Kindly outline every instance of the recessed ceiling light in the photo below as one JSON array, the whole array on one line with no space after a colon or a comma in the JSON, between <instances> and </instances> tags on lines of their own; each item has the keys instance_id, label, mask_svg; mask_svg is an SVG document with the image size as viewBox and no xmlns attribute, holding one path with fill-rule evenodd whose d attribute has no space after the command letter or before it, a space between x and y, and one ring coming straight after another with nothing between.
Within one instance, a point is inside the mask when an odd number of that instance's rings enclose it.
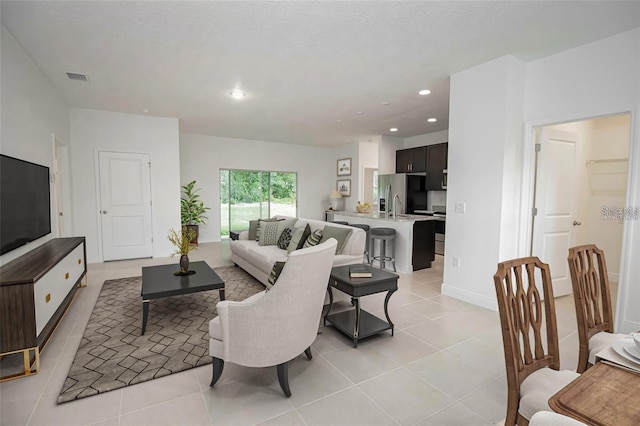
<instances>
[{"instance_id":1,"label":"recessed ceiling light","mask_svg":"<svg viewBox=\"0 0 640 426\"><path fill-rule=\"evenodd\" d=\"M142 108L141 111L141 112L146 114L147 113L150 111L146 108Z\"/></svg>"},{"instance_id":2,"label":"recessed ceiling light","mask_svg":"<svg viewBox=\"0 0 640 426\"><path fill-rule=\"evenodd\" d=\"M242 99L247 96L247 93L241 90L237 89L230 91L230 96L234 98L235 99Z\"/></svg>"},{"instance_id":3,"label":"recessed ceiling light","mask_svg":"<svg viewBox=\"0 0 640 426\"><path fill-rule=\"evenodd\" d=\"M418 92L420 96L421 95L427 95L431 93L431 91L427 89L423 89Z\"/></svg>"},{"instance_id":4,"label":"recessed ceiling light","mask_svg":"<svg viewBox=\"0 0 640 426\"><path fill-rule=\"evenodd\" d=\"M435 118L429 118L427 121L431 123L435 122L438 120Z\"/></svg>"},{"instance_id":5,"label":"recessed ceiling light","mask_svg":"<svg viewBox=\"0 0 640 426\"><path fill-rule=\"evenodd\" d=\"M341 119L337 119L336 122L339 122L337 123L344 121Z\"/></svg>"},{"instance_id":6,"label":"recessed ceiling light","mask_svg":"<svg viewBox=\"0 0 640 426\"><path fill-rule=\"evenodd\" d=\"M398 130L398 128L390 128L389 130L392 132L397 132Z\"/></svg>"},{"instance_id":7,"label":"recessed ceiling light","mask_svg":"<svg viewBox=\"0 0 640 426\"><path fill-rule=\"evenodd\" d=\"M381 103L383 104L382 105L386 106L390 105L390 102L389 101L385 101Z\"/></svg>"},{"instance_id":8,"label":"recessed ceiling light","mask_svg":"<svg viewBox=\"0 0 640 426\"><path fill-rule=\"evenodd\" d=\"M360 115L363 114L363 111L357 111L356 113Z\"/></svg>"}]
</instances>

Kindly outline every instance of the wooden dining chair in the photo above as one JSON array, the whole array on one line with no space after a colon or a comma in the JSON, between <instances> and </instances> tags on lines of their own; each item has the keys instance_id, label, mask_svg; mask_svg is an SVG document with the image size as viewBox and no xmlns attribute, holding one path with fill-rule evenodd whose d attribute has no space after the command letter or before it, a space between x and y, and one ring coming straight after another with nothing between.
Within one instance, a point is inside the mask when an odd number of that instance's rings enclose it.
<instances>
[{"instance_id":1,"label":"wooden dining chair","mask_svg":"<svg viewBox=\"0 0 640 426\"><path fill-rule=\"evenodd\" d=\"M560 367L557 327L552 285L549 266L536 257L526 257L499 263L494 279L501 324L508 388L505 426L527 426L532 415L539 411L552 411L548 404L548 399L558 391L580 375L571 371L558 371Z\"/></svg>"},{"instance_id":2,"label":"wooden dining chair","mask_svg":"<svg viewBox=\"0 0 640 426\"><path fill-rule=\"evenodd\" d=\"M579 345L579 355L577 372L582 373L595 362L595 355L612 344L616 340L626 337L621 334L613 334L614 326L609 283L604 252L594 245L588 244L569 248L568 261L572 284L578 329Z\"/></svg>"}]
</instances>

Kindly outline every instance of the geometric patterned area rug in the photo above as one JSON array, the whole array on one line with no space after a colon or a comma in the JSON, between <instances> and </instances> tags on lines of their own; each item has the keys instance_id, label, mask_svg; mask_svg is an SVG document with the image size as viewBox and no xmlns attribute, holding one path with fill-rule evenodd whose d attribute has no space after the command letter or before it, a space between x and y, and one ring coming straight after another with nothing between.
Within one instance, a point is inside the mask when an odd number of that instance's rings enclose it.
<instances>
[{"instance_id":1,"label":"geometric patterned area rug","mask_svg":"<svg viewBox=\"0 0 640 426\"><path fill-rule=\"evenodd\" d=\"M65 382L57 401L61 403L102 393L210 363L208 322L217 316L216 304L219 300L219 290L214 290L151 300L147 327L144 336L140 336L142 319L141 277L106 280L102 288ZM239 267L230 266L213 269L225 283L225 299L239 301L263 290L264 286Z\"/></svg>"}]
</instances>

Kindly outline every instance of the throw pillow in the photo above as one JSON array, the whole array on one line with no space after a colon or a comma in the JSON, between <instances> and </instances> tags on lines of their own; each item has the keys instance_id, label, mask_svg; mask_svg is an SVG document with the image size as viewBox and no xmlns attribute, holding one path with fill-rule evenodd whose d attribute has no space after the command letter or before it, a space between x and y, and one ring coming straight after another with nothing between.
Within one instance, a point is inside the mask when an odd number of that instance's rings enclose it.
<instances>
[{"instance_id":1,"label":"throw pillow","mask_svg":"<svg viewBox=\"0 0 640 426\"><path fill-rule=\"evenodd\" d=\"M260 233L260 222L276 222L284 220L282 219L273 218L271 219L261 219L257 220L256 231L255 237L254 237L256 241L259 241ZM249 238L250 239L251 239L250 235ZM251 227L251 222L250 225Z\"/></svg>"},{"instance_id":2,"label":"throw pillow","mask_svg":"<svg viewBox=\"0 0 640 426\"><path fill-rule=\"evenodd\" d=\"M258 236L258 240L259 246L265 246L276 245L278 240L279 234L279 222L274 222L260 221L259 228Z\"/></svg>"},{"instance_id":3,"label":"throw pillow","mask_svg":"<svg viewBox=\"0 0 640 426\"><path fill-rule=\"evenodd\" d=\"M286 227L282 232L279 237L277 243L278 248L285 250L287 249L290 242L292 238L292 233L293 231L291 227Z\"/></svg>"},{"instance_id":4,"label":"throw pillow","mask_svg":"<svg viewBox=\"0 0 640 426\"><path fill-rule=\"evenodd\" d=\"M280 275L285 264L285 262L283 261L276 261L273 266L268 279L267 287L267 291L273 287Z\"/></svg>"},{"instance_id":5,"label":"throw pillow","mask_svg":"<svg viewBox=\"0 0 640 426\"><path fill-rule=\"evenodd\" d=\"M322 233L323 231L322 229L318 229L311 233L303 245L303 248L306 248L318 245L322 237Z\"/></svg>"},{"instance_id":6,"label":"throw pillow","mask_svg":"<svg viewBox=\"0 0 640 426\"><path fill-rule=\"evenodd\" d=\"M248 239L251 240L258 240L257 236L259 224L259 220L250 220L249 223L249 228Z\"/></svg>"},{"instance_id":7,"label":"throw pillow","mask_svg":"<svg viewBox=\"0 0 640 426\"><path fill-rule=\"evenodd\" d=\"M311 233L309 224L307 224L303 227L296 228L293 234L291 241L287 249L288 254L303 247L304 244Z\"/></svg>"},{"instance_id":8,"label":"throw pillow","mask_svg":"<svg viewBox=\"0 0 640 426\"><path fill-rule=\"evenodd\" d=\"M345 244L347 240L353 232L353 229L328 226L325 226L322 232L322 237L319 243L323 243L330 238L334 238L337 240L337 244L335 254L341 254Z\"/></svg>"}]
</instances>

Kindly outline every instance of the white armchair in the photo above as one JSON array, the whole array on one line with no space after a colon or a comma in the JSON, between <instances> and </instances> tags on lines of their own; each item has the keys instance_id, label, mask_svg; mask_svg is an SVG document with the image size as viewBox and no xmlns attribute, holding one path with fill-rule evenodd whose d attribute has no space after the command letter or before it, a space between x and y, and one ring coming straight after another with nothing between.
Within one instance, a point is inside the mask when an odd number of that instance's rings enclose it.
<instances>
[{"instance_id":1,"label":"white armchair","mask_svg":"<svg viewBox=\"0 0 640 426\"><path fill-rule=\"evenodd\" d=\"M275 285L268 291L263 291L240 302L222 301L217 304L218 317L210 321L209 329L210 339L210 354L213 359L213 374L210 386L214 386L221 375L225 362L230 362L249 367L264 367L276 365L278 378L281 387L287 397L291 395L288 383L288 362L303 352L311 359L310 346L316 338L324 304L324 300L337 243L336 239L330 239L322 244L310 248L297 250L291 253Z\"/></svg>"}]
</instances>

